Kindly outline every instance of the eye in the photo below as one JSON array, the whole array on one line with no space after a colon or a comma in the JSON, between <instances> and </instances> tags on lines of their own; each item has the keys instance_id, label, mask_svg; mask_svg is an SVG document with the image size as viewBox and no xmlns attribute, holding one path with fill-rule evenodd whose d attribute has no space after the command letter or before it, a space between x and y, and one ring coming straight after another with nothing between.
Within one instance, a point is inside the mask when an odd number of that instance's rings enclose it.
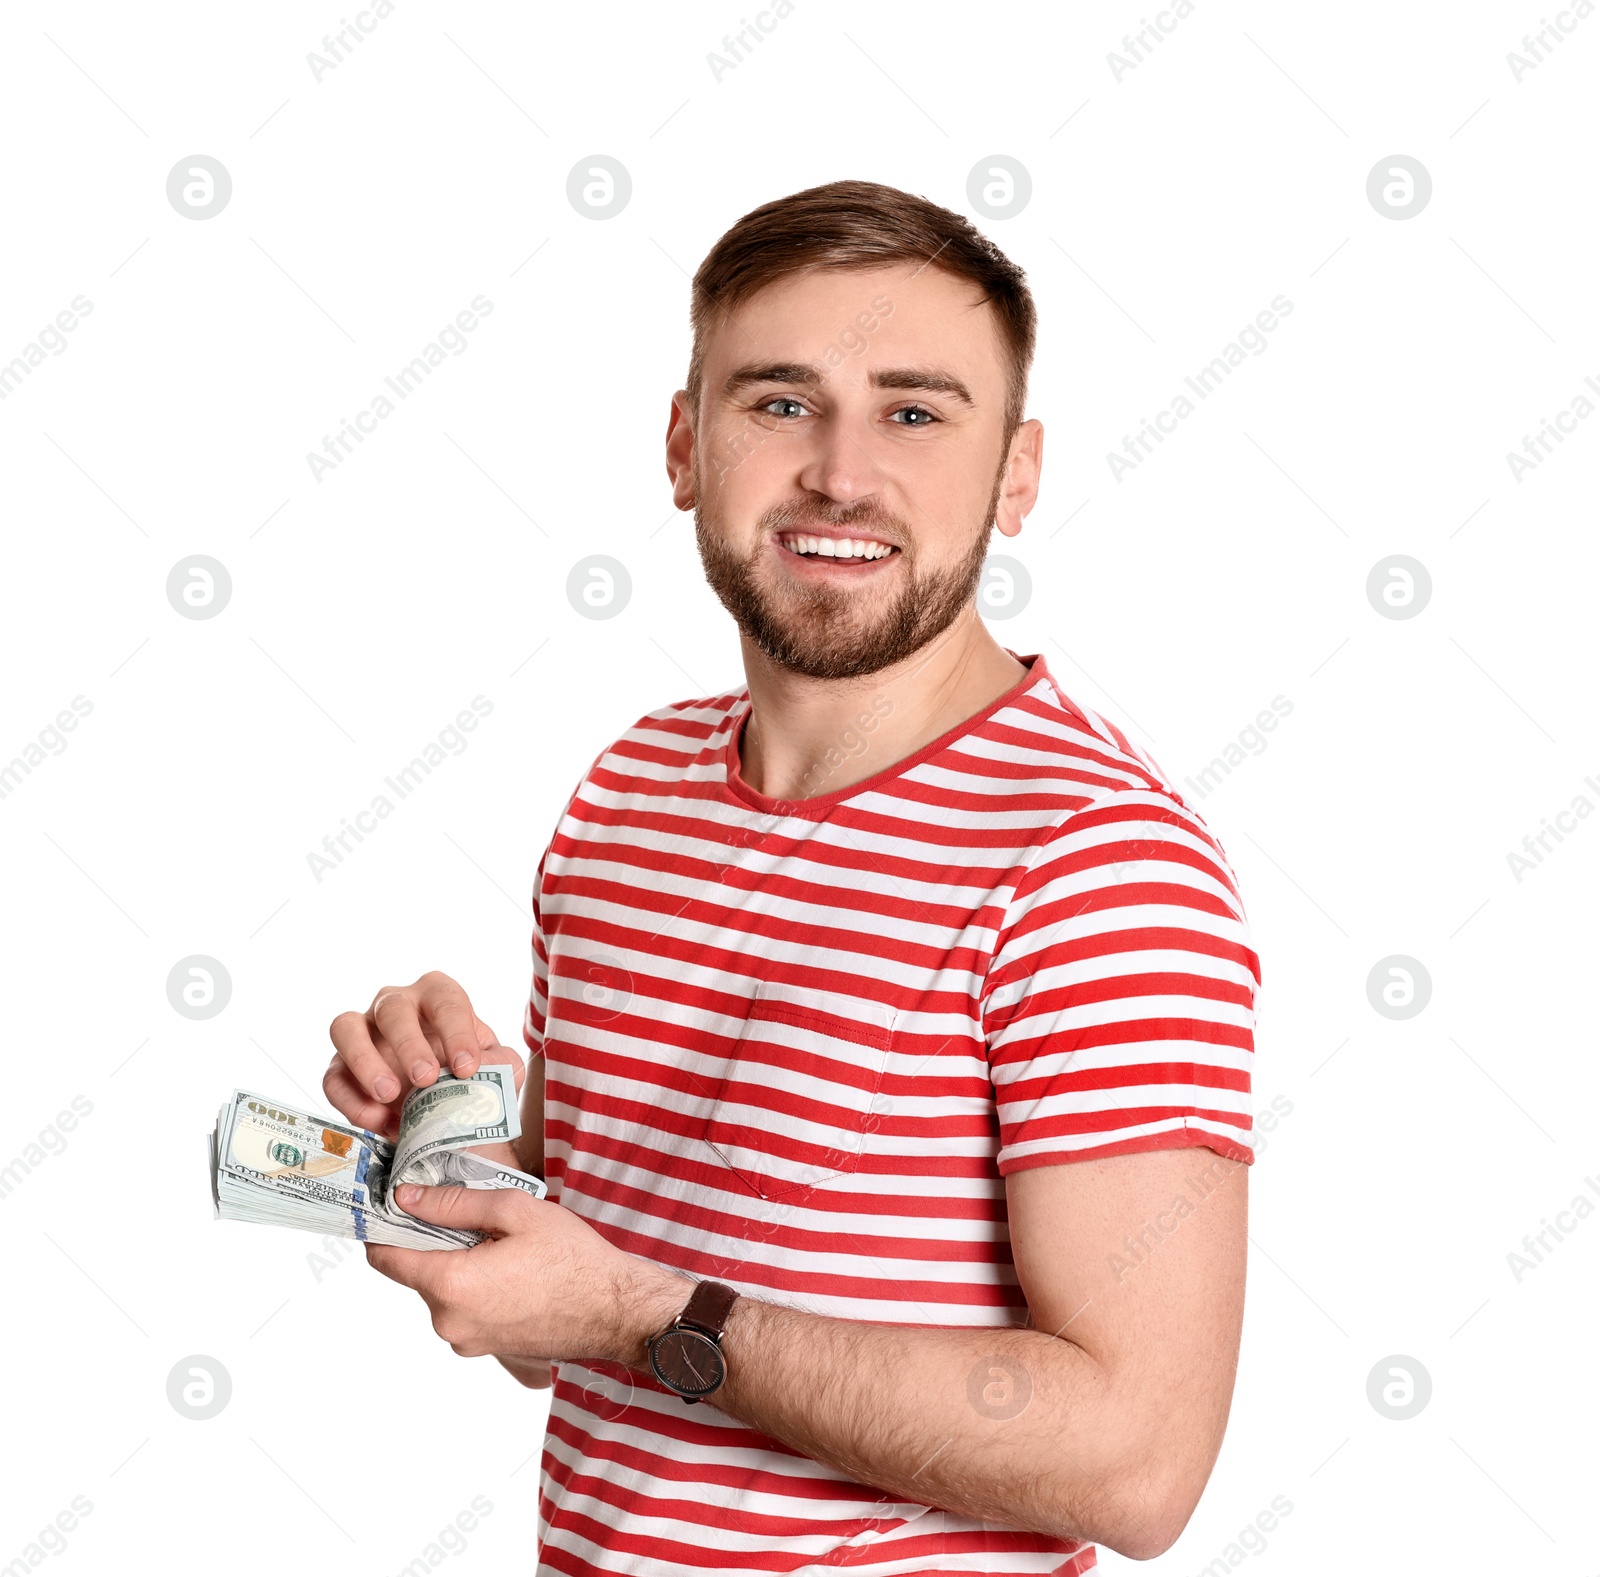
<instances>
[{"instance_id":1,"label":"eye","mask_svg":"<svg viewBox=\"0 0 1600 1577\"><path fill-rule=\"evenodd\" d=\"M923 407L914 405L900 408L891 414L891 421L903 417L908 419L896 424L911 426L924 426L932 424L940 420L935 414Z\"/></svg>"},{"instance_id":2,"label":"eye","mask_svg":"<svg viewBox=\"0 0 1600 1577\"><path fill-rule=\"evenodd\" d=\"M805 414L805 407L795 398L787 396L780 396L763 403L758 409L763 413L788 417ZM775 407L788 407L788 409L775 409Z\"/></svg>"}]
</instances>

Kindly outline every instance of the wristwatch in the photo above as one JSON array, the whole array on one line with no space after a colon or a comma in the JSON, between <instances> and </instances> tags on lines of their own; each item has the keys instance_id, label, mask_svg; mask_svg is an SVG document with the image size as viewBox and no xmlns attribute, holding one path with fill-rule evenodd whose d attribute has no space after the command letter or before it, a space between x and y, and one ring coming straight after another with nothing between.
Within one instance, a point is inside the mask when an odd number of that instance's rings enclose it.
<instances>
[{"instance_id":1,"label":"wristwatch","mask_svg":"<svg viewBox=\"0 0 1600 1577\"><path fill-rule=\"evenodd\" d=\"M727 1317L740 1294L732 1288L714 1281L701 1281L672 1325L649 1340L648 1353L650 1367L657 1379L691 1405L718 1390L726 1376L726 1365L720 1344Z\"/></svg>"}]
</instances>

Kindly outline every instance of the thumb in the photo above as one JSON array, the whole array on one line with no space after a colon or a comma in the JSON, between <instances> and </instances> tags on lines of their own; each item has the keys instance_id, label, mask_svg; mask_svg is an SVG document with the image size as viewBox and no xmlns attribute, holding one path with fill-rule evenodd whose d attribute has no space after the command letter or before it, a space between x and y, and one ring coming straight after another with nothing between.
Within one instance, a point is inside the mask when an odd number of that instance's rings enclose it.
<instances>
[{"instance_id":1,"label":"thumb","mask_svg":"<svg viewBox=\"0 0 1600 1577\"><path fill-rule=\"evenodd\" d=\"M461 1185L425 1186L401 1183L394 1191L395 1202L405 1211L420 1220L447 1227L503 1234L512 1229L516 1208L520 1195L517 1190L474 1190Z\"/></svg>"}]
</instances>

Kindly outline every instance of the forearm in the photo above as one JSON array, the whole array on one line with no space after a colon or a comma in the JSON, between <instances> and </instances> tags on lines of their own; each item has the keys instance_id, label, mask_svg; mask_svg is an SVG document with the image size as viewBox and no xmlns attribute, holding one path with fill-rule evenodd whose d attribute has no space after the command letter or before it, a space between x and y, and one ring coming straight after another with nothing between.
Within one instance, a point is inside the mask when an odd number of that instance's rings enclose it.
<instances>
[{"instance_id":1,"label":"forearm","mask_svg":"<svg viewBox=\"0 0 1600 1577\"><path fill-rule=\"evenodd\" d=\"M812 1315L746 1297L734 1306L722 1340L729 1376L714 1398L716 1407L792 1448L888 1495L1014 1528L1130 1549L1148 1542L1138 1535L1141 1450L1131 1436L1127 1411L1097 1361L1068 1340L1032 1330L911 1328L867 1324Z\"/></svg>"}]
</instances>

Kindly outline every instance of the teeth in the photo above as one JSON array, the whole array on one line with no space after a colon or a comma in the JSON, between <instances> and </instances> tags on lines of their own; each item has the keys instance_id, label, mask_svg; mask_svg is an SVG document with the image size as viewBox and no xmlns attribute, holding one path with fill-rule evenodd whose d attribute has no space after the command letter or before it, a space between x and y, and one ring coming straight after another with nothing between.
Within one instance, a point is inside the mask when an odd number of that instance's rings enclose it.
<instances>
[{"instance_id":1,"label":"teeth","mask_svg":"<svg viewBox=\"0 0 1600 1577\"><path fill-rule=\"evenodd\" d=\"M837 539L800 534L786 534L779 539L785 547L798 554L839 558L863 558L874 560L888 556L893 550L890 545L870 539Z\"/></svg>"}]
</instances>

